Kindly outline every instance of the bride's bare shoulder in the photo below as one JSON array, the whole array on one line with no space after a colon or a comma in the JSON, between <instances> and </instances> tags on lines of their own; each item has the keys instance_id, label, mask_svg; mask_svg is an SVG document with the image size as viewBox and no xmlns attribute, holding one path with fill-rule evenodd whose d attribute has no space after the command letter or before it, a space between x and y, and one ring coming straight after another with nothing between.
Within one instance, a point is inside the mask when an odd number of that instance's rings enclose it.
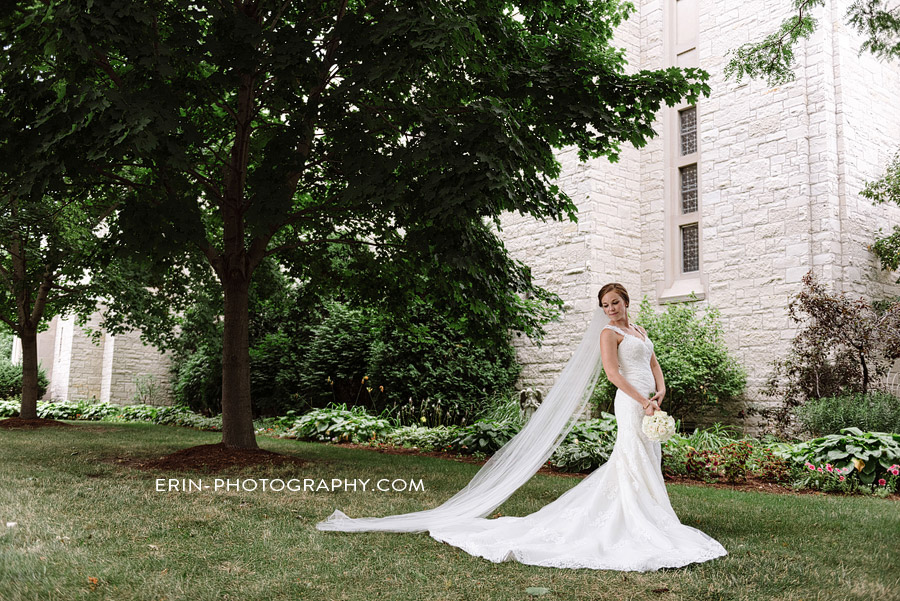
<instances>
[{"instance_id":1,"label":"bride's bare shoulder","mask_svg":"<svg viewBox=\"0 0 900 601\"><path fill-rule=\"evenodd\" d=\"M604 327L601 332L601 341L605 340L609 340L610 338L614 338L617 344L623 340L624 336L620 334L613 329L609 327Z\"/></svg>"}]
</instances>

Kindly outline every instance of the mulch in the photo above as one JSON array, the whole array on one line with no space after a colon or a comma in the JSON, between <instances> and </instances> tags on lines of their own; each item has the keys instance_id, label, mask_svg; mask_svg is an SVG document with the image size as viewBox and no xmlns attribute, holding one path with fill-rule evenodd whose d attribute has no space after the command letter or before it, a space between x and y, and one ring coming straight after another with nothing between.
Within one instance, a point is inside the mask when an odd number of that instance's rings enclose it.
<instances>
[{"instance_id":1,"label":"mulch","mask_svg":"<svg viewBox=\"0 0 900 601\"><path fill-rule=\"evenodd\" d=\"M13 417L0 420L0 429L34 429L48 427L78 427L74 425L51 419L42 418L28 419L24 419L17 417Z\"/></svg>"},{"instance_id":2,"label":"mulch","mask_svg":"<svg viewBox=\"0 0 900 601\"><path fill-rule=\"evenodd\" d=\"M161 457L150 459L129 459L118 457L113 462L144 470L184 470L213 472L229 468L255 467L262 465L271 466L286 465L302 466L309 463L295 456L281 454L261 449L238 449L226 446L220 443L189 447Z\"/></svg>"}]
</instances>

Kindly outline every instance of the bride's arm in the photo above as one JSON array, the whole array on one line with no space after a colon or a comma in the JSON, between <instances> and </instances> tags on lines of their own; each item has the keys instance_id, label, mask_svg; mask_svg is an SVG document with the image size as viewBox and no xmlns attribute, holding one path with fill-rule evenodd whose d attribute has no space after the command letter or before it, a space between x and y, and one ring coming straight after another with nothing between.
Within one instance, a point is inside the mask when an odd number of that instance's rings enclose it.
<instances>
[{"instance_id":1,"label":"bride's arm","mask_svg":"<svg viewBox=\"0 0 900 601\"><path fill-rule=\"evenodd\" d=\"M662 372L661 367L654 352L651 352L651 370L655 379L656 394L650 398L651 402L656 402L657 406L660 405L666 393L665 381ZM645 338L647 337L647 332L642 326L634 326L638 328Z\"/></svg>"},{"instance_id":2,"label":"bride's arm","mask_svg":"<svg viewBox=\"0 0 900 601\"><path fill-rule=\"evenodd\" d=\"M631 385L623 375L619 372L619 368L617 354L617 339L615 333L609 329L605 329L601 334L601 354L603 367L607 377L611 383L637 401L645 410L650 403L648 399L644 398L638 390Z\"/></svg>"},{"instance_id":3,"label":"bride's arm","mask_svg":"<svg viewBox=\"0 0 900 601\"><path fill-rule=\"evenodd\" d=\"M665 382L661 368L654 351L651 355L651 369L654 377L656 388L656 394L651 399L651 401L655 401L660 406L666 392Z\"/></svg>"}]
</instances>

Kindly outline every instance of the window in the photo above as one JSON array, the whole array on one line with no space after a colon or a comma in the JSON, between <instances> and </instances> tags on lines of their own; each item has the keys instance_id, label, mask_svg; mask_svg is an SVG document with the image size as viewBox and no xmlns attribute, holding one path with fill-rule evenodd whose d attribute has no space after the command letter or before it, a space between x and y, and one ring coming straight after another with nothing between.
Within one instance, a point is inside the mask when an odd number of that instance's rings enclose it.
<instances>
[{"instance_id":1,"label":"window","mask_svg":"<svg viewBox=\"0 0 900 601\"><path fill-rule=\"evenodd\" d=\"M681 228L682 264L682 272L685 273L695 272L699 270L699 234L697 223L691 225L683 226Z\"/></svg>"},{"instance_id":2,"label":"window","mask_svg":"<svg viewBox=\"0 0 900 601\"><path fill-rule=\"evenodd\" d=\"M698 211L697 169L697 165L694 164L679 168L680 176L680 201L682 214L692 213Z\"/></svg>"},{"instance_id":3,"label":"window","mask_svg":"<svg viewBox=\"0 0 900 601\"><path fill-rule=\"evenodd\" d=\"M694 153L697 149L697 130L696 107L690 107L679 112L681 151L682 156Z\"/></svg>"},{"instance_id":4,"label":"window","mask_svg":"<svg viewBox=\"0 0 900 601\"><path fill-rule=\"evenodd\" d=\"M703 105L682 104L663 111L665 139L663 158L664 168L663 192L665 200L663 264L664 276L658 285L657 291L660 302L673 302L688 299L692 293L702 300L706 295L706 277L703 270L702 218L703 206L700 132L703 124ZM699 0L663 0L663 32L664 60L669 65L677 67L700 67L699 24Z\"/></svg>"}]
</instances>

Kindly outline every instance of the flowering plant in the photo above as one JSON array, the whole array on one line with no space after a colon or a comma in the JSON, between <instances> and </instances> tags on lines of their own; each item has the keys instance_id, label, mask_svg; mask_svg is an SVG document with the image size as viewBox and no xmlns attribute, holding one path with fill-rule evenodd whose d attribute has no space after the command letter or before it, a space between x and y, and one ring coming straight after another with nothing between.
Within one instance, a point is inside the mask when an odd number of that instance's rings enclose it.
<instances>
[{"instance_id":1,"label":"flowering plant","mask_svg":"<svg viewBox=\"0 0 900 601\"><path fill-rule=\"evenodd\" d=\"M650 440L660 442L665 442L675 434L675 420L664 411L660 410L655 412L652 416L644 415L642 423L642 431Z\"/></svg>"}]
</instances>

